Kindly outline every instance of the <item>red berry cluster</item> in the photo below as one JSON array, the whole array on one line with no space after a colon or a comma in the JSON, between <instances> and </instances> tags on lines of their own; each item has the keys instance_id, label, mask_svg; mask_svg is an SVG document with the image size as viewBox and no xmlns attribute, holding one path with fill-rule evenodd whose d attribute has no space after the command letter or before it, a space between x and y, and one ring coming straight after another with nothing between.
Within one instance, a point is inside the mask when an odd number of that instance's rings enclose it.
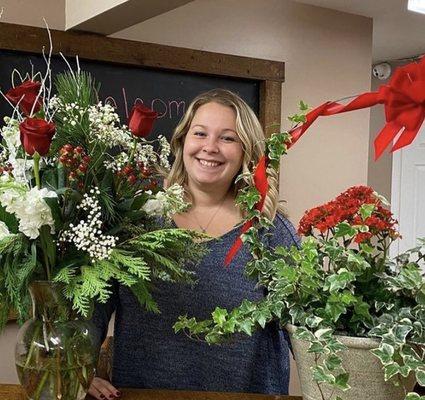
<instances>
[{"instance_id":1,"label":"red berry cluster","mask_svg":"<svg viewBox=\"0 0 425 400\"><path fill-rule=\"evenodd\" d=\"M148 179L152 175L152 171L149 168L145 167L143 163L139 161L134 166L130 164L125 165L124 167L117 172L118 176L126 180L128 184L133 185L137 182L142 182L140 181Z\"/></svg>"},{"instance_id":2,"label":"red berry cluster","mask_svg":"<svg viewBox=\"0 0 425 400\"><path fill-rule=\"evenodd\" d=\"M314 234L314 229L318 230L323 234L333 230L338 224L344 221L352 225L365 225L369 228L368 232L362 232L357 234L354 240L357 244L363 242L381 233L392 238L398 237L399 235L395 228L397 222L393 217L391 212L384 207L382 202L375 194L372 188L365 186L356 186L348 189L342 193L334 200L305 212L299 224L298 233L305 236ZM366 204L373 204L375 207L370 217L364 220L360 214L360 210L361 206Z\"/></svg>"},{"instance_id":3,"label":"red berry cluster","mask_svg":"<svg viewBox=\"0 0 425 400\"><path fill-rule=\"evenodd\" d=\"M65 144L59 151L60 156L59 160L69 172L68 174L68 178L70 182L77 182L81 187L82 181L87 171L88 165L90 161L90 157L85 153L84 149L80 146L74 147L70 144Z\"/></svg>"},{"instance_id":4,"label":"red berry cluster","mask_svg":"<svg viewBox=\"0 0 425 400\"><path fill-rule=\"evenodd\" d=\"M11 174L13 170L13 166L9 163L5 164L7 165L0 166L0 175L2 175L4 173L8 173L9 175Z\"/></svg>"}]
</instances>

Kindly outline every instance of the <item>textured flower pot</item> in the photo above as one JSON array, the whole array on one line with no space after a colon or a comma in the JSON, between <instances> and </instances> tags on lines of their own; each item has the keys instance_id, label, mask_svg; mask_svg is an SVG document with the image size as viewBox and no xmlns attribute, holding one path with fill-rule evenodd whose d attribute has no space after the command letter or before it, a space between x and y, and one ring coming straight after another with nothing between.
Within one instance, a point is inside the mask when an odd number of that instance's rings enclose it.
<instances>
[{"instance_id":1,"label":"textured flower pot","mask_svg":"<svg viewBox=\"0 0 425 400\"><path fill-rule=\"evenodd\" d=\"M321 384L320 386L323 393L323 397L319 390L318 385L313 379L311 367L315 365L315 359L314 354L306 352L309 346L308 342L294 338L296 327L288 324L286 327L290 337L293 349L304 400L327 400L331 398L331 393L333 392L332 400L338 395L344 400L403 400L405 396L403 385L396 386L391 382L385 382L383 369L380 360L369 351L378 347L379 341L375 339L340 336L337 339L349 348L345 351L339 353L342 359L342 365L350 375L348 383L352 388L345 392L333 389L326 384ZM415 382L414 376L404 379L404 384L409 391L413 389Z\"/></svg>"}]
</instances>

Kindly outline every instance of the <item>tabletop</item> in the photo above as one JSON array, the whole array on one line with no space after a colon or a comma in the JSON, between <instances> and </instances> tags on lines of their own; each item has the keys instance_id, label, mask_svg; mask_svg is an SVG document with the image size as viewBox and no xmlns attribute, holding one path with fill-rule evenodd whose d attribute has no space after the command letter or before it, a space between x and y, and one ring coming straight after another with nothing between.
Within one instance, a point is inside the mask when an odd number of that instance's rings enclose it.
<instances>
[{"instance_id":1,"label":"tabletop","mask_svg":"<svg viewBox=\"0 0 425 400\"><path fill-rule=\"evenodd\" d=\"M260 394L233 393L180 391L164 390L138 389L130 389L127 388L119 390L122 392L121 400L125 400L302 400L302 397L294 396L264 395ZM19 385L5 384L0 384L0 399L9 400L27 400L23 390ZM92 399L89 395L86 400Z\"/></svg>"}]
</instances>

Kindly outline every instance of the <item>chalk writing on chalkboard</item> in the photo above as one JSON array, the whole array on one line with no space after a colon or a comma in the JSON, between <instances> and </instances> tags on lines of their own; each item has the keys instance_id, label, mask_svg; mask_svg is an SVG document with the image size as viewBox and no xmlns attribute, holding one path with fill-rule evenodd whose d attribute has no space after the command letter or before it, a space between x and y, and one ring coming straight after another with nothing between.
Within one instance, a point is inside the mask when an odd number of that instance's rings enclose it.
<instances>
[{"instance_id":1,"label":"chalk writing on chalkboard","mask_svg":"<svg viewBox=\"0 0 425 400\"><path fill-rule=\"evenodd\" d=\"M191 100L200 93L215 88L226 88L238 93L257 113L259 109L259 82L254 80L178 72L174 71L130 66L104 62L80 60L80 66L82 70L90 72L100 85L99 100L106 101L115 107L123 125L127 122L129 114L134 103L141 102L158 112L159 117L150 136L151 139L161 134L170 139L175 128L184 114ZM7 91L11 86L11 73L16 68L24 77L27 72L36 71L45 71L46 66L42 56L14 51L0 51L0 86L3 91ZM54 75L67 70L68 68L64 61L59 57L52 57L51 67ZM4 101L0 101L0 126L3 121L3 116L10 115L10 106ZM71 59L69 64L76 66Z\"/></svg>"},{"instance_id":2,"label":"chalk writing on chalkboard","mask_svg":"<svg viewBox=\"0 0 425 400\"><path fill-rule=\"evenodd\" d=\"M107 96L104 100L104 102L109 104L118 109L121 107L121 100L122 102L122 107L124 108L125 116L128 119L132 106L138 103L141 103L150 108L158 112L158 119L165 118L173 119L174 118L180 118L184 115L186 108L186 101L179 99L169 99L155 98L150 101L145 101L139 97L135 98L135 100L129 104L125 88L121 88L121 92L122 96L119 98L115 98L112 96Z\"/></svg>"}]
</instances>

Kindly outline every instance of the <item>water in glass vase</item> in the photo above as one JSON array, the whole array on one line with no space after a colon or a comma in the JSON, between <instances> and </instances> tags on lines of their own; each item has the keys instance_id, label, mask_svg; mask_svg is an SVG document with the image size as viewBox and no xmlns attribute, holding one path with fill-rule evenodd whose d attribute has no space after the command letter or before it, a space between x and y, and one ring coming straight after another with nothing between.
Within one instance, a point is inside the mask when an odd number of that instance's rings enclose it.
<instances>
[{"instance_id":1,"label":"water in glass vase","mask_svg":"<svg viewBox=\"0 0 425 400\"><path fill-rule=\"evenodd\" d=\"M62 367L58 370L53 365L49 368L38 368L25 366L25 359L21 364L16 364L19 380L30 400L79 400L84 399L88 390L91 381L94 375L95 367L94 363L83 366L67 367Z\"/></svg>"}]
</instances>

